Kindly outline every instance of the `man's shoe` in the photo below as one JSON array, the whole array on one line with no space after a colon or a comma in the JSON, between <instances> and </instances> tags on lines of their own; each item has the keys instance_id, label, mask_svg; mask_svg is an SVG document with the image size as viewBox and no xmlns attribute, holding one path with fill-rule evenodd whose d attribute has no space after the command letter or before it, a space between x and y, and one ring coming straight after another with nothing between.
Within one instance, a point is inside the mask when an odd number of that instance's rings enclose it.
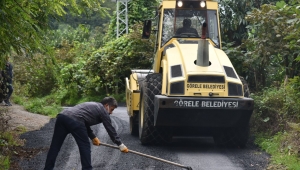
<instances>
[{"instance_id":1,"label":"man's shoe","mask_svg":"<svg viewBox=\"0 0 300 170\"><path fill-rule=\"evenodd\" d=\"M6 103L5 106L12 106L12 104L10 103Z\"/></svg>"}]
</instances>

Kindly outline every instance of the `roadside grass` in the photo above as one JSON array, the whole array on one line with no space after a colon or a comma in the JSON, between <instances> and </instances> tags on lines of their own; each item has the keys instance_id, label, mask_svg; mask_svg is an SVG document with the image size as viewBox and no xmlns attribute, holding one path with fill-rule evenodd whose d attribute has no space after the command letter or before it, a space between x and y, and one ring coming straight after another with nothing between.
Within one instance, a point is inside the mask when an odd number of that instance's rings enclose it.
<instances>
[{"instance_id":1,"label":"roadside grass","mask_svg":"<svg viewBox=\"0 0 300 170\"><path fill-rule=\"evenodd\" d=\"M300 168L299 150L299 146L293 145L295 141L293 134L296 132L280 132L274 136L272 136L260 134L257 135L255 143L260 146L260 148L264 150L271 155L270 163L267 169L269 170L273 169L280 170L299 170ZM298 137L297 142L299 139L299 132L296 133L298 133Z\"/></svg>"},{"instance_id":2,"label":"roadside grass","mask_svg":"<svg viewBox=\"0 0 300 170\"><path fill-rule=\"evenodd\" d=\"M0 168L1 166L4 170L9 169L10 165L10 157L8 156L4 156L0 154Z\"/></svg>"},{"instance_id":3,"label":"roadside grass","mask_svg":"<svg viewBox=\"0 0 300 170\"><path fill-rule=\"evenodd\" d=\"M25 132L27 130L23 127L18 127L14 130L12 132L9 128L8 130L8 126L7 122L11 119L9 118L11 117L7 116L7 108L3 109L2 107L0 110L0 169L7 170L10 168L10 164L11 156L15 154L18 154L14 148L14 147L19 146L23 146L24 144L24 140L19 139L19 136L20 134Z\"/></svg>"},{"instance_id":4,"label":"roadside grass","mask_svg":"<svg viewBox=\"0 0 300 170\"><path fill-rule=\"evenodd\" d=\"M25 141L19 138L19 135L25 132L26 131L23 126L19 128L17 128L13 131L10 131L0 132L0 164L1 170L6 170L10 169L11 161L11 157L14 155L19 155L17 147L22 146L23 146Z\"/></svg>"},{"instance_id":5,"label":"roadside grass","mask_svg":"<svg viewBox=\"0 0 300 170\"><path fill-rule=\"evenodd\" d=\"M14 103L22 105L28 111L34 113L45 115L52 117L55 117L58 113L62 111L64 106L73 106L77 104L85 102L92 101L100 102L100 100L107 96L113 96L118 102L119 103L125 103L125 94L123 93L116 95L111 95L91 96L87 96L77 99L66 99L64 95L65 94L59 93L58 92L47 96L41 97L28 98L28 97L18 95L14 95L13 98Z\"/></svg>"},{"instance_id":6,"label":"roadside grass","mask_svg":"<svg viewBox=\"0 0 300 170\"><path fill-rule=\"evenodd\" d=\"M52 117L55 117L63 108L54 101L51 101L51 98L48 96L40 98L31 98L29 99L25 97L19 96L13 96L15 97L13 99L14 103L22 105L28 111L32 113L35 113L45 115Z\"/></svg>"},{"instance_id":7,"label":"roadside grass","mask_svg":"<svg viewBox=\"0 0 300 170\"><path fill-rule=\"evenodd\" d=\"M271 155L271 159L269 165L267 169L270 170L300 170L300 108L299 103L300 101L299 84L298 78L294 78L297 80L292 80L288 85L280 87L273 87L265 89L262 93L258 94L252 96L255 102L255 108L252 119L252 124L253 130L256 135L255 143L263 150L264 150Z\"/></svg>"}]
</instances>

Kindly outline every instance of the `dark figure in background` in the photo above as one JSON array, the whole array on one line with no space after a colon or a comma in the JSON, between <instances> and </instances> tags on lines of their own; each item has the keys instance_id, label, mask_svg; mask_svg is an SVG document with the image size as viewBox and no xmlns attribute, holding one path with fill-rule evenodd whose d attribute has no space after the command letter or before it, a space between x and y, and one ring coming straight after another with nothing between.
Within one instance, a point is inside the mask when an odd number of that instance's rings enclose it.
<instances>
[{"instance_id":1,"label":"dark figure in background","mask_svg":"<svg viewBox=\"0 0 300 170\"><path fill-rule=\"evenodd\" d=\"M4 81L5 84L6 82L6 87L8 90L7 95L4 100L6 106L12 106L12 104L10 102L10 98L13 92L13 87L12 83L13 75L13 67L11 63L9 62L9 58L7 58L7 61L5 65L5 69L3 73Z\"/></svg>"},{"instance_id":2,"label":"dark figure in background","mask_svg":"<svg viewBox=\"0 0 300 170\"><path fill-rule=\"evenodd\" d=\"M191 33L198 37L199 37L198 33L196 29L191 27L191 20L189 19L184 19L183 22L183 26L182 28L178 28L176 32L176 35L178 35L186 33Z\"/></svg>"},{"instance_id":3,"label":"dark figure in background","mask_svg":"<svg viewBox=\"0 0 300 170\"><path fill-rule=\"evenodd\" d=\"M2 102L6 99L7 93L7 88L5 76L5 72L4 70L0 70L0 103L4 103Z\"/></svg>"},{"instance_id":4,"label":"dark figure in background","mask_svg":"<svg viewBox=\"0 0 300 170\"><path fill-rule=\"evenodd\" d=\"M47 157L44 170L52 170L55 164L56 158L67 135L71 133L75 140L79 148L80 156L81 160L82 170L92 170L91 159L91 148L89 138L91 139L93 144L98 146L101 144L99 139L95 135L92 130L90 126L98 124L102 122L104 126L112 141L119 146L120 151L127 153L128 151L127 147L123 144L111 122L110 115L117 106L117 101L112 97L106 97L100 102L88 102L82 103L70 108L64 110L57 115L56 124L55 122L54 132L50 148Z\"/></svg>"}]
</instances>

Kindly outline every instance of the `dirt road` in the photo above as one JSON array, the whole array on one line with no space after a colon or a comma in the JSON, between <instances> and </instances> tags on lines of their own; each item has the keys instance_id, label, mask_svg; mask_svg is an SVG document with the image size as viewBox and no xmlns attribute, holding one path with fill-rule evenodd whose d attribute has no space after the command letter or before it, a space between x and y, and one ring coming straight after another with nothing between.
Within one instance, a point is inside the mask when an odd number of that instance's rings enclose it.
<instances>
[{"instance_id":1,"label":"dirt road","mask_svg":"<svg viewBox=\"0 0 300 170\"><path fill-rule=\"evenodd\" d=\"M115 127L125 145L130 149L171 161L190 166L195 170L262 170L266 169L269 157L266 153L262 152L250 142L246 149L221 148L216 146L211 138L174 138L172 144L167 146L145 146L141 145L137 137L131 136L129 132L129 122L125 107L118 107L111 117ZM96 146L92 145L92 164L95 170L180 170L181 168L161 162L129 153L122 153L118 150L102 146ZM14 161L18 163L18 169L27 170L39 170L43 169L46 156L51 140L55 119L52 119L39 129L27 132L20 136L27 141L24 148L32 152L26 157L15 157ZM60 170L81 170L79 150L72 136L69 135L65 141L58 156L55 169ZM97 125L92 127L95 133L103 143L113 144L102 125ZM15 165L14 170L17 169Z\"/></svg>"}]
</instances>

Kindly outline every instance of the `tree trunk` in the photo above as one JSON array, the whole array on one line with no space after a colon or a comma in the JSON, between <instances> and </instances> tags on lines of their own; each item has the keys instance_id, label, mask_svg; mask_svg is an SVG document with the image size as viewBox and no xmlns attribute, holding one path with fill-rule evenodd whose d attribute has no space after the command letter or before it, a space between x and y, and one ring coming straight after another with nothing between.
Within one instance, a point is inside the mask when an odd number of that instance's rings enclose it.
<instances>
[{"instance_id":1,"label":"tree trunk","mask_svg":"<svg viewBox=\"0 0 300 170\"><path fill-rule=\"evenodd\" d=\"M284 86L286 86L288 82L289 77L288 76L287 74L285 77L284 84Z\"/></svg>"},{"instance_id":2,"label":"tree trunk","mask_svg":"<svg viewBox=\"0 0 300 170\"><path fill-rule=\"evenodd\" d=\"M257 79L256 70L254 68L254 72L255 86L256 91L258 88L258 84Z\"/></svg>"},{"instance_id":3,"label":"tree trunk","mask_svg":"<svg viewBox=\"0 0 300 170\"><path fill-rule=\"evenodd\" d=\"M106 94L109 94L109 90L106 84L105 86L106 90Z\"/></svg>"},{"instance_id":4,"label":"tree trunk","mask_svg":"<svg viewBox=\"0 0 300 170\"><path fill-rule=\"evenodd\" d=\"M264 69L261 69L261 74L262 82L262 86L265 87L266 85L266 73Z\"/></svg>"},{"instance_id":5,"label":"tree trunk","mask_svg":"<svg viewBox=\"0 0 300 170\"><path fill-rule=\"evenodd\" d=\"M294 78L295 75L296 77L297 72L299 72L298 68L299 69L298 64L299 66L299 64L298 60L297 62L296 59L298 55L296 52L293 57L293 59L291 67L291 71L290 78Z\"/></svg>"},{"instance_id":6,"label":"tree trunk","mask_svg":"<svg viewBox=\"0 0 300 170\"><path fill-rule=\"evenodd\" d=\"M119 95L118 94L118 82L115 87L115 94Z\"/></svg>"},{"instance_id":7,"label":"tree trunk","mask_svg":"<svg viewBox=\"0 0 300 170\"><path fill-rule=\"evenodd\" d=\"M288 82L289 74L289 61L288 56L287 54L284 58L285 66L285 75L284 86L286 86Z\"/></svg>"}]
</instances>

